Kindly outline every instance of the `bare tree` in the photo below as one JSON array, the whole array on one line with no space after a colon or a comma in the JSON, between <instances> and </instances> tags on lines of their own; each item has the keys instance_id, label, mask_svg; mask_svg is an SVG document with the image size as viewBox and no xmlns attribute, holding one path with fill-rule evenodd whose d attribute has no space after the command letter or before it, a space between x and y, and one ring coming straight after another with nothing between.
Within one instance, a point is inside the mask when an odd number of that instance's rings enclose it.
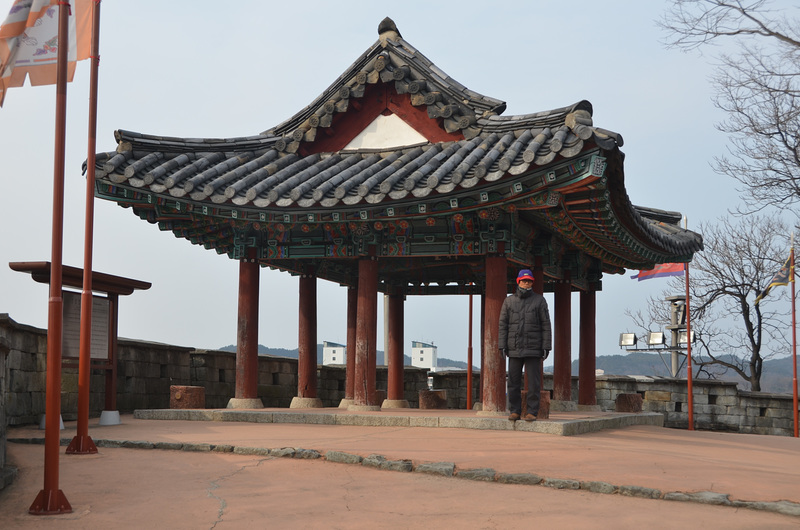
<instances>
[{"instance_id":1,"label":"bare tree","mask_svg":"<svg viewBox=\"0 0 800 530\"><path fill-rule=\"evenodd\" d=\"M762 362L778 353L789 353L790 343L787 336L790 330L786 310L771 309L780 306L774 302L787 298L784 291L774 290L756 306L754 300L765 288L784 262L788 254L787 228L778 216L751 215L733 220L729 217L723 217L716 223L701 224L700 231L704 236L704 251L695 255L690 267L690 307L692 328L701 338L693 349L692 361L699 375L715 379L730 369L750 384L751 391L761 391ZM636 324L646 329L668 323L667 307L662 299L649 299L647 313L629 313ZM672 278L663 296L686 292L684 278Z\"/></svg>"},{"instance_id":2,"label":"bare tree","mask_svg":"<svg viewBox=\"0 0 800 530\"><path fill-rule=\"evenodd\" d=\"M790 210L800 199L800 20L791 16L789 9L775 10L769 0L674 0L674 4L658 24L668 32L666 45L686 50L705 49L712 45L727 44L716 56L718 63L712 80L716 93L714 100L716 106L727 113L729 119L717 125L718 129L730 135L732 144L727 155L715 159L714 170L732 178L742 185L738 190L750 212L771 206Z\"/></svg>"}]
</instances>

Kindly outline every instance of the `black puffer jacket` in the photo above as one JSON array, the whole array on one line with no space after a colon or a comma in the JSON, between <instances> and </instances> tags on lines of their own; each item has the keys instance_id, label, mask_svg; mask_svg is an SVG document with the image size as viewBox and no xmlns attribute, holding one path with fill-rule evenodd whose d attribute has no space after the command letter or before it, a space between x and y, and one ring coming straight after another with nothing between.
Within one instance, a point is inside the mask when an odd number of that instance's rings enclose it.
<instances>
[{"instance_id":1,"label":"black puffer jacket","mask_svg":"<svg viewBox=\"0 0 800 530\"><path fill-rule=\"evenodd\" d=\"M551 351L552 347L551 336L551 325L548 307L546 301L543 296L530 290L526 291L518 289L516 293L506 298L502 306L500 315L498 345L501 350L508 349L509 357L536 357L543 356L543 350Z\"/></svg>"}]
</instances>

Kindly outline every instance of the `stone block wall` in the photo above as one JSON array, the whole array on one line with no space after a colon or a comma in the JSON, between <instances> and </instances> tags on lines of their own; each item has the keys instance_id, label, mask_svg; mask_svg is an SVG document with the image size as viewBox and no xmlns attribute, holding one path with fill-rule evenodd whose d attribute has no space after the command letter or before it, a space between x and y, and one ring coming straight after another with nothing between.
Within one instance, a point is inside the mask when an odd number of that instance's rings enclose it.
<instances>
[{"instance_id":1,"label":"stone block wall","mask_svg":"<svg viewBox=\"0 0 800 530\"><path fill-rule=\"evenodd\" d=\"M0 336L8 346L3 374L4 384L4 395L6 420L8 425L39 423L39 415L45 413L46 364L46 331L19 324L10 319L7 314L0 314Z\"/></svg>"},{"instance_id":2,"label":"stone block wall","mask_svg":"<svg viewBox=\"0 0 800 530\"><path fill-rule=\"evenodd\" d=\"M171 385L203 386L205 390L205 408L225 408L230 398L235 396L235 353L206 350L124 339L120 339L117 366L117 409L123 413L138 409L168 408ZM5 457L3 442L6 425L36 424L45 410L46 363L46 331L17 323L4 314L0 314L0 465ZM791 435L793 431L792 396L738 391L735 383L702 380L694 382L695 428L759 434ZM667 378L604 375L597 377L596 390L597 404L602 410L613 411L618 394L640 394L643 399L643 410L665 414L665 426L679 428L688 427L687 381ZM288 408L297 391L297 359L259 356L258 395L266 407ZM345 395L345 366L319 366L318 371L318 396L326 407L337 407ZM466 370L432 373L434 388L447 390L447 408L466 409ZM77 366L67 366L62 369L62 417L66 422L77 418ZM428 371L420 368L404 367L404 397L414 409L419 407L419 391L428 388ZM105 404L105 371L93 370L90 387L90 416L98 417ZM377 367L376 384L378 390L387 391L388 368ZM473 373L473 402L480 401L480 372ZM553 374L546 373L543 382L544 390L553 390ZM576 402L578 393L577 378L572 378L572 400Z\"/></svg>"},{"instance_id":3,"label":"stone block wall","mask_svg":"<svg viewBox=\"0 0 800 530\"><path fill-rule=\"evenodd\" d=\"M4 337L0 337L0 489L4 488L4 469L6 465L6 431L7 427L6 408L6 382L8 381L7 374L7 360L9 349L8 342Z\"/></svg>"},{"instance_id":4,"label":"stone block wall","mask_svg":"<svg viewBox=\"0 0 800 530\"><path fill-rule=\"evenodd\" d=\"M235 352L206 350L127 339L118 340L117 379L117 411L128 412L138 409L170 408L170 385L201 386L205 389L205 408L225 408L230 398L235 396ZM0 396L5 401L2 411L6 419L1 425L37 424L45 409L47 331L17 323L6 314L0 314L0 345L7 344L6 353L5 369L0 372L0 388L4 389ZM297 394L298 372L296 359L259 355L258 395L266 407L287 408ZM336 407L345 396L346 370L344 366L319 366L318 371L318 396L326 407ZM63 366L62 371L62 417L66 422L77 418L78 379L77 366ZM427 387L427 370L418 368L405 367L404 397L412 407L418 407L418 391ZM90 378L90 417L98 417L105 406L105 370L93 369ZM376 384L379 390L387 391L388 368L377 367Z\"/></svg>"},{"instance_id":5,"label":"stone block wall","mask_svg":"<svg viewBox=\"0 0 800 530\"><path fill-rule=\"evenodd\" d=\"M745 433L792 436L793 432L793 398L791 394L773 394L738 390L736 382L697 380L693 382L693 404L695 429ZM688 393L686 380L667 378L632 376L597 376L597 402L602 410L613 410L617 394L637 393L643 396L643 411L664 413L666 427L686 429L688 425Z\"/></svg>"},{"instance_id":6,"label":"stone block wall","mask_svg":"<svg viewBox=\"0 0 800 530\"><path fill-rule=\"evenodd\" d=\"M433 372L431 375L433 379L433 389L440 390L446 390L447 402L447 408L452 409L466 409L467 405L467 387L468 377L466 371L453 371ZM480 402L480 372L473 369L472 380L472 403Z\"/></svg>"}]
</instances>

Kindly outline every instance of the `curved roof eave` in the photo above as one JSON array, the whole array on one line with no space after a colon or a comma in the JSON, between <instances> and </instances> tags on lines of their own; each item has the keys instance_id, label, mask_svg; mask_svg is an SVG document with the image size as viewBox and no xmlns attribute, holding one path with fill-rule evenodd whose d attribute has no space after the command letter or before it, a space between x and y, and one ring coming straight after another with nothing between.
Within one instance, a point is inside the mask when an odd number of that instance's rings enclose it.
<instances>
[{"instance_id":1,"label":"curved roof eave","mask_svg":"<svg viewBox=\"0 0 800 530\"><path fill-rule=\"evenodd\" d=\"M702 236L679 227L679 214L634 206L625 192L622 163L622 135L594 126L591 103L584 101L549 111L501 117L506 103L469 90L445 74L401 37L389 19L383 21L379 40L303 111L261 134L235 138L176 138L116 130L117 151L98 154L96 161L97 195L128 205L151 221L152 209L165 204L184 219L193 210L231 219L319 218L325 212L347 212L358 217L431 213L502 206L512 212L520 205L577 240L590 256L607 256L610 268L644 268L662 261L688 261L702 246ZM330 125L332 114L348 112L350 99L363 97L365 85L383 83L399 94L413 94L410 105L426 106L428 117L450 132L457 131L461 139L382 149L359 149L318 152L299 149L301 143L313 144L316 130ZM551 199L562 200L558 209L544 210Z\"/></svg>"}]
</instances>

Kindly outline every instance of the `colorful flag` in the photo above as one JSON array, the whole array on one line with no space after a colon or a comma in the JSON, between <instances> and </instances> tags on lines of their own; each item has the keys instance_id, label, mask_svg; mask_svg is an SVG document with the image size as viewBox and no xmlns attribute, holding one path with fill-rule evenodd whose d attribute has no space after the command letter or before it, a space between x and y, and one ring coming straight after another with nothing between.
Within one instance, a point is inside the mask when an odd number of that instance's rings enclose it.
<instances>
[{"instance_id":1,"label":"colorful flag","mask_svg":"<svg viewBox=\"0 0 800 530\"><path fill-rule=\"evenodd\" d=\"M685 271L685 263L663 263L656 265L655 269L638 271L639 273L630 277L641 281L653 278L676 276L683 276Z\"/></svg>"},{"instance_id":2,"label":"colorful flag","mask_svg":"<svg viewBox=\"0 0 800 530\"><path fill-rule=\"evenodd\" d=\"M784 286L789 284L790 276L791 255L785 262L782 267L773 277L765 290L760 293L755 300L754 305L758 305L761 299L765 297L769 293L773 286Z\"/></svg>"},{"instance_id":3,"label":"colorful flag","mask_svg":"<svg viewBox=\"0 0 800 530\"><path fill-rule=\"evenodd\" d=\"M59 0L16 0L12 6L8 16L0 29L0 106L2 106L8 88L23 86L27 76L33 86L52 84L56 84L57 68ZM91 43L91 0L72 0L65 8L70 8L69 31L68 80L72 81L77 61L89 58Z\"/></svg>"}]
</instances>

